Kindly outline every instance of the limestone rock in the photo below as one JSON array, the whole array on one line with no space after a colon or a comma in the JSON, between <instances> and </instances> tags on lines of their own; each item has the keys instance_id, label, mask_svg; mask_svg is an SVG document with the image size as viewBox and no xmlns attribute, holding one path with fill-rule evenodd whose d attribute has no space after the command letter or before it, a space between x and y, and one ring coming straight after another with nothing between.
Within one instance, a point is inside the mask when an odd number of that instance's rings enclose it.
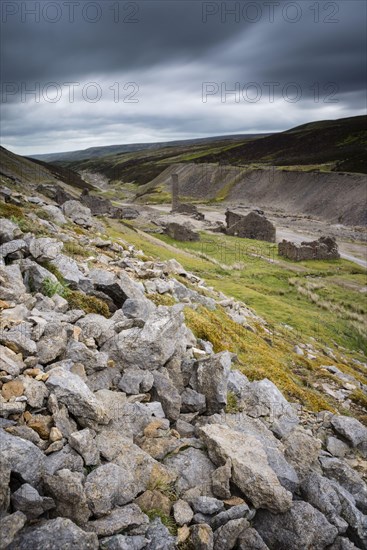
<instances>
[{"instance_id":1,"label":"limestone rock","mask_svg":"<svg viewBox=\"0 0 367 550\"><path fill-rule=\"evenodd\" d=\"M88 533L84 531L77 526L69 519L59 517L53 520L44 521L39 524L23 529L15 538L13 542L8 548L8 550L21 550L40 549L59 550L63 549L74 550L98 550L98 539L96 533Z\"/></svg>"},{"instance_id":2,"label":"limestone rock","mask_svg":"<svg viewBox=\"0 0 367 550\"><path fill-rule=\"evenodd\" d=\"M18 511L10 515L3 517L0 521L0 550L4 550L9 547L17 533L22 529L26 522L26 516L22 512Z\"/></svg>"},{"instance_id":3,"label":"limestone rock","mask_svg":"<svg viewBox=\"0 0 367 550\"><path fill-rule=\"evenodd\" d=\"M199 512L204 514L211 515L216 514L224 510L224 504L222 501L212 497L202 496L198 497L190 498L190 503L193 508L195 512Z\"/></svg>"},{"instance_id":4,"label":"limestone rock","mask_svg":"<svg viewBox=\"0 0 367 550\"><path fill-rule=\"evenodd\" d=\"M285 450L284 455L286 459L295 469L301 481L307 476L311 468L317 459L321 449L321 441L311 436L302 428L298 427L285 438L281 441L285 444Z\"/></svg>"},{"instance_id":5,"label":"limestone rock","mask_svg":"<svg viewBox=\"0 0 367 550\"><path fill-rule=\"evenodd\" d=\"M367 458L367 428L360 423L357 419L350 417L344 416L340 416L334 415L331 420L331 424L335 431L341 435L350 443L352 447L357 447Z\"/></svg>"},{"instance_id":6,"label":"limestone rock","mask_svg":"<svg viewBox=\"0 0 367 550\"><path fill-rule=\"evenodd\" d=\"M10 241L14 240L18 238L22 235L22 231L19 228L17 224L9 219L5 218L0 218L0 245Z\"/></svg>"},{"instance_id":7,"label":"limestone rock","mask_svg":"<svg viewBox=\"0 0 367 550\"><path fill-rule=\"evenodd\" d=\"M10 503L10 486L9 488L11 471L10 465L7 459L0 453L0 517L7 511Z\"/></svg>"},{"instance_id":8,"label":"limestone rock","mask_svg":"<svg viewBox=\"0 0 367 550\"><path fill-rule=\"evenodd\" d=\"M62 210L64 215L69 218L75 223L83 227L88 228L93 226L93 222L90 209L82 205L79 201L75 200L69 200L64 202L62 206Z\"/></svg>"},{"instance_id":9,"label":"limestone rock","mask_svg":"<svg viewBox=\"0 0 367 550\"><path fill-rule=\"evenodd\" d=\"M244 530L248 528L249 524L246 519L242 518L243 519L237 519L231 520L227 523L216 530L214 534L214 546L216 550L232 550L235 546L238 539Z\"/></svg>"},{"instance_id":10,"label":"limestone rock","mask_svg":"<svg viewBox=\"0 0 367 550\"><path fill-rule=\"evenodd\" d=\"M31 442L9 434L0 428L0 453L1 461L5 460L10 466L12 471L19 475L25 481L36 487L40 481L44 469L44 454Z\"/></svg>"},{"instance_id":11,"label":"limestone rock","mask_svg":"<svg viewBox=\"0 0 367 550\"><path fill-rule=\"evenodd\" d=\"M22 274L19 265L15 264L4 266L0 265L0 299L7 301L14 301L18 303L22 302L27 291L27 290L23 282Z\"/></svg>"},{"instance_id":12,"label":"limestone rock","mask_svg":"<svg viewBox=\"0 0 367 550\"><path fill-rule=\"evenodd\" d=\"M194 548L198 550L214 550L214 539L212 530L209 525L205 524L193 525L190 529L190 541Z\"/></svg>"},{"instance_id":13,"label":"limestone rock","mask_svg":"<svg viewBox=\"0 0 367 550\"><path fill-rule=\"evenodd\" d=\"M183 337L183 319L180 305L172 307L159 306L148 318L143 328L136 327L122 331L102 346L102 351L107 351L112 359L123 364L128 368L134 368L138 367L147 370L155 370L163 366L173 355L177 348L181 348L184 342Z\"/></svg>"},{"instance_id":14,"label":"limestone rock","mask_svg":"<svg viewBox=\"0 0 367 550\"><path fill-rule=\"evenodd\" d=\"M29 251L31 255L36 261L41 262L54 260L59 254L63 246L63 242L59 242L55 239L53 239L46 237L36 238L30 240L29 245Z\"/></svg>"},{"instance_id":15,"label":"limestone rock","mask_svg":"<svg viewBox=\"0 0 367 550\"><path fill-rule=\"evenodd\" d=\"M253 528L248 528L243 531L240 535L238 539L237 546L238 544L238 550L269 550L268 546L264 542L257 531Z\"/></svg>"},{"instance_id":16,"label":"limestone rock","mask_svg":"<svg viewBox=\"0 0 367 550\"><path fill-rule=\"evenodd\" d=\"M62 213L59 207L51 205L45 205L41 208L52 217L53 222L59 225L64 225L67 221L63 214Z\"/></svg>"},{"instance_id":17,"label":"limestone rock","mask_svg":"<svg viewBox=\"0 0 367 550\"><path fill-rule=\"evenodd\" d=\"M33 519L38 517L47 511L55 507L55 504L52 498L41 496L36 489L26 482L19 489L12 494L11 501L14 509L22 512L26 515L28 519Z\"/></svg>"},{"instance_id":18,"label":"limestone rock","mask_svg":"<svg viewBox=\"0 0 367 550\"><path fill-rule=\"evenodd\" d=\"M71 414L84 419L89 419L98 423L107 424L109 419L103 406L89 389L80 377L67 371L62 367L56 367L50 371L50 375L46 383L47 387L54 392L59 402L66 405Z\"/></svg>"},{"instance_id":19,"label":"limestone rock","mask_svg":"<svg viewBox=\"0 0 367 550\"><path fill-rule=\"evenodd\" d=\"M119 382L118 386L120 389L128 394L136 395L142 393L150 391L153 385L154 381L153 375L148 371L144 371L140 369L127 369L123 374Z\"/></svg>"},{"instance_id":20,"label":"limestone rock","mask_svg":"<svg viewBox=\"0 0 367 550\"><path fill-rule=\"evenodd\" d=\"M196 489L200 491L200 494L212 496L211 487L211 473L215 470L215 466L204 452L198 449L193 448L189 448L164 460L164 464L177 473L178 478L175 486L177 491L180 496L184 494L191 489Z\"/></svg>"},{"instance_id":21,"label":"limestone rock","mask_svg":"<svg viewBox=\"0 0 367 550\"><path fill-rule=\"evenodd\" d=\"M254 436L245 436L222 425L209 425L199 429L200 436L208 448L209 455L219 466L231 458L232 466L232 480L237 486L252 502L256 508L266 508L277 513L286 511L291 507L292 495L281 486L276 475L269 465L265 451L260 442Z\"/></svg>"},{"instance_id":22,"label":"limestone rock","mask_svg":"<svg viewBox=\"0 0 367 550\"><path fill-rule=\"evenodd\" d=\"M83 485L84 478L83 474L65 469L61 469L54 476L46 475L44 479L44 485L47 492L54 500L56 504L56 508L55 512L57 516L72 518L75 523L81 526L87 522L91 513L88 507Z\"/></svg>"},{"instance_id":23,"label":"limestone rock","mask_svg":"<svg viewBox=\"0 0 367 550\"><path fill-rule=\"evenodd\" d=\"M37 344L37 355L39 363L46 364L56 360L65 350L67 345L67 333L65 328L61 323L55 322L46 324L42 337Z\"/></svg>"},{"instance_id":24,"label":"limestone rock","mask_svg":"<svg viewBox=\"0 0 367 550\"><path fill-rule=\"evenodd\" d=\"M180 499L174 503L173 508L174 517L177 524L181 526L185 524L189 524L194 516L193 512L190 506L186 501Z\"/></svg>"},{"instance_id":25,"label":"limestone rock","mask_svg":"<svg viewBox=\"0 0 367 550\"><path fill-rule=\"evenodd\" d=\"M176 550L176 538L170 534L167 528L162 523L160 518L155 518L149 525L145 535L149 542L145 550Z\"/></svg>"},{"instance_id":26,"label":"limestone rock","mask_svg":"<svg viewBox=\"0 0 367 550\"><path fill-rule=\"evenodd\" d=\"M157 397L157 400L161 402L164 411L166 415L169 419L174 421L178 419L180 413L181 405L181 397L179 393L174 385L167 375L158 372L153 372L154 382L154 393Z\"/></svg>"},{"instance_id":27,"label":"limestone rock","mask_svg":"<svg viewBox=\"0 0 367 550\"><path fill-rule=\"evenodd\" d=\"M140 535L130 536L119 535L115 535L110 537L101 539L100 542L100 548L103 550L141 550L147 546L148 540L144 536Z\"/></svg>"},{"instance_id":28,"label":"limestone rock","mask_svg":"<svg viewBox=\"0 0 367 550\"><path fill-rule=\"evenodd\" d=\"M232 507L218 514L211 519L210 522L211 527L215 530L229 522L229 521L244 518L250 520L254 517L255 511L250 509L246 503L242 503Z\"/></svg>"},{"instance_id":29,"label":"limestone rock","mask_svg":"<svg viewBox=\"0 0 367 550\"><path fill-rule=\"evenodd\" d=\"M85 465L89 466L91 465L95 465L99 463L99 451L96 443L94 439L95 435L91 429L85 428L84 430L78 431L70 434L69 439L69 445L79 453L83 457Z\"/></svg>"},{"instance_id":30,"label":"limestone rock","mask_svg":"<svg viewBox=\"0 0 367 550\"><path fill-rule=\"evenodd\" d=\"M301 501L296 501L293 505L291 509L285 513L276 515L267 511L258 511L255 517L254 526L270 550L288 550L291 548L311 548L314 550L323 550L335 541L338 533L337 529L328 522L323 514L309 504Z\"/></svg>"},{"instance_id":31,"label":"limestone rock","mask_svg":"<svg viewBox=\"0 0 367 550\"><path fill-rule=\"evenodd\" d=\"M130 505L112 510L110 514L99 519L89 522L85 527L86 530L95 532L100 537L113 535L122 531L123 530L135 530L140 529L144 532L149 522L148 518L135 503Z\"/></svg>"},{"instance_id":32,"label":"limestone rock","mask_svg":"<svg viewBox=\"0 0 367 550\"><path fill-rule=\"evenodd\" d=\"M299 420L294 410L275 385L269 379L253 382L244 387L241 393L241 397L240 401L241 407L245 413L254 418L267 417L269 422L269 427L278 437L282 437L290 433L293 429L297 427Z\"/></svg>"},{"instance_id":33,"label":"limestone rock","mask_svg":"<svg viewBox=\"0 0 367 550\"><path fill-rule=\"evenodd\" d=\"M204 394L206 398L207 414L213 414L221 411L227 405L227 386L231 363L231 356L229 352L223 352L198 362L197 375L197 389L200 393Z\"/></svg>"}]
</instances>

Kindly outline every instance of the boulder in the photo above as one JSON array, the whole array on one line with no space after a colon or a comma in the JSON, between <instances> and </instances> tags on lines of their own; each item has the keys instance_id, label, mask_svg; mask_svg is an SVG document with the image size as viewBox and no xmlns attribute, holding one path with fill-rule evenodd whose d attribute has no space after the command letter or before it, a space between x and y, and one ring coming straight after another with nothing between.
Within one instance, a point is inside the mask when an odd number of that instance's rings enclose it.
<instances>
[{"instance_id":1,"label":"boulder","mask_svg":"<svg viewBox=\"0 0 367 550\"><path fill-rule=\"evenodd\" d=\"M95 433L91 430L85 427L85 429L71 433L68 440L70 446L80 454L83 458L84 462L86 466L90 466L99 464L100 460L99 451L97 444L95 440Z\"/></svg>"},{"instance_id":2,"label":"boulder","mask_svg":"<svg viewBox=\"0 0 367 550\"><path fill-rule=\"evenodd\" d=\"M365 457L367 457L367 428L360 423L357 419L351 417L334 415L331 420L331 425L335 431L346 439L352 447L356 447L362 452Z\"/></svg>"},{"instance_id":3,"label":"boulder","mask_svg":"<svg viewBox=\"0 0 367 550\"><path fill-rule=\"evenodd\" d=\"M168 236L175 240L180 241L186 242L190 241L191 242L200 240L200 235L192 229L191 224L187 223L182 223L182 224L175 222L171 222L167 224L165 231Z\"/></svg>"},{"instance_id":4,"label":"boulder","mask_svg":"<svg viewBox=\"0 0 367 550\"><path fill-rule=\"evenodd\" d=\"M330 479L335 481L353 496L358 507L365 513L367 513L367 486L359 474L346 463L338 459L332 457L322 456L320 460L324 475Z\"/></svg>"},{"instance_id":5,"label":"boulder","mask_svg":"<svg viewBox=\"0 0 367 550\"><path fill-rule=\"evenodd\" d=\"M65 225L67 221L60 208L56 206L52 205L45 205L41 208L51 217L53 222L59 225Z\"/></svg>"},{"instance_id":6,"label":"boulder","mask_svg":"<svg viewBox=\"0 0 367 550\"><path fill-rule=\"evenodd\" d=\"M123 374L119 382L118 387L127 394L134 395L150 391L152 387L154 382L154 378L152 374L148 371L144 371L140 369L127 369Z\"/></svg>"},{"instance_id":7,"label":"boulder","mask_svg":"<svg viewBox=\"0 0 367 550\"><path fill-rule=\"evenodd\" d=\"M25 259L27 260L22 260L20 265L24 278L24 282L28 289L32 292L37 291L44 292L46 282L53 285L56 290L60 285L55 275L48 270L37 263L29 259Z\"/></svg>"},{"instance_id":8,"label":"boulder","mask_svg":"<svg viewBox=\"0 0 367 550\"><path fill-rule=\"evenodd\" d=\"M117 362L123 364L125 368L139 368L147 370L155 370L163 366L172 357L176 350L182 348L185 342L183 336L184 331L183 318L181 311L182 309L180 305L171 307L159 306L148 318L143 328L136 327L122 331L103 345L101 349L109 353L111 358Z\"/></svg>"},{"instance_id":9,"label":"boulder","mask_svg":"<svg viewBox=\"0 0 367 550\"><path fill-rule=\"evenodd\" d=\"M191 506L185 501L180 499L174 503L173 507L173 511L175 522L180 526L190 523L194 515Z\"/></svg>"},{"instance_id":10,"label":"boulder","mask_svg":"<svg viewBox=\"0 0 367 550\"><path fill-rule=\"evenodd\" d=\"M39 524L23 529L15 538L13 542L8 548L8 550L26 550L37 549L60 550L66 549L71 550L98 550L98 536L94 533L87 533L74 524L70 519L60 517L52 520L43 521Z\"/></svg>"},{"instance_id":11,"label":"boulder","mask_svg":"<svg viewBox=\"0 0 367 550\"><path fill-rule=\"evenodd\" d=\"M149 519L140 509L135 503L130 505L112 510L110 514L101 518L89 522L85 527L86 530L96 533L99 537L106 536L110 536L125 530L134 530L135 534L138 530L142 533L145 531L149 523Z\"/></svg>"},{"instance_id":12,"label":"boulder","mask_svg":"<svg viewBox=\"0 0 367 550\"><path fill-rule=\"evenodd\" d=\"M21 303L24 299L27 290L23 282L22 274L20 269L20 265L15 264L4 266L0 265L0 299L6 301L14 301L17 303Z\"/></svg>"},{"instance_id":13,"label":"boulder","mask_svg":"<svg viewBox=\"0 0 367 550\"><path fill-rule=\"evenodd\" d=\"M2 429L0 429L0 453L1 461L10 465L11 471L17 474L26 482L34 486L39 485L44 469L44 463L45 459L43 454L34 444L19 437L11 435Z\"/></svg>"},{"instance_id":14,"label":"boulder","mask_svg":"<svg viewBox=\"0 0 367 550\"><path fill-rule=\"evenodd\" d=\"M5 218L0 218L0 245L1 245L7 242L15 240L21 237L22 233L17 224L9 219Z\"/></svg>"},{"instance_id":15,"label":"boulder","mask_svg":"<svg viewBox=\"0 0 367 550\"><path fill-rule=\"evenodd\" d=\"M190 529L190 536L189 540L195 550L214 550L214 541L212 529L211 530L210 526L204 523L199 525L193 525Z\"/></svg>"},{"instance_id":16,"label":"boulder","mask_svg":"<svg viewBox=\"0 0 367 550\"><path fill-rule=\"evenodd\" d=\"M69 256L64 255L59 253L57 257L51 261L52 265L58 269L62 276L66 284L72 289L76 290L80 290L84 292L89 292L93 290L93 285L87 274L83 272L80 268L78 264L74 259Z\"/></svg>"},{"instance_id":17,"label":"boulder","mask_svg":"<svg viewBox=\"0 0 367 550\"><path fill-rule=\"evenodd\" d=\"M246 503L235 505L229 508L229 509L222 512L213 517L210 521L211 527L215 530L233 520L245 518L245 519L250 520L254 517L255 511L250 509Z\"/></svg>"},{"instance_id":18,"label":"boulder","mask_svg":"<svg viewBox=\"0 0 367 550\"><path fill-rule=\"evenodd\" d=\"M243 532L245 530L250 526L247 520L243 518L231 520L217 529L214 534L214 546L216 550L232 550L236 545L238 539Z\"/></svg>"},{"instance_id":19,"label":"boulder","mask_svg":"<svg viewBox=\"0 0 367 550\"><path fill-rule=\"evenodd\" d=\"M63 247L63 243L51 238L45 237L40 238L32 238L29 243L29 251L31 255L36 261L41 262L54 260L60 253Z\"/></svg>"},{"instance_id":20,"label":"boulder","mask_svg":"<svg viewBox=\"0 0 367 550\"><path fill-rule=\"evenodd\" d=\"M250 527L244 530L240 535L237 542L238 550L269 550L268 547L255 529Z\"/></svg>"},{"instance_id":21,"label":"boulder","mask_svg":"<svg viewBox=\"0 0 367 550\"><path fill-rule=\"evenodd\" d=\"M0 519L0 550L6 550L13 541L17 533L22 529L26 522L26 516L22 512L18 511Z\"/></svg>"},{"instance_id":22,"label":"boulder","mask_svg":"<svg viewBox=\"0 0 367 550\"><path fill-rule=\"evenodd\" d=\"M212 497L204 496L199 496L190 499L190 503L192 507L196 513L200 513L208 515L213 515L223 511L224 509L224 505L223 501L217 499Z\"/></svg>"},{"instance_id":23,"label":"boulder","mask_svg":"<svg viewBox=\"0 0 367 550\"><path fill-rule=\"evenodd\" d=\"M55 503L53 499L49 497L41 496L37 490L28 483L24 483L19 489L12 494L11 500L13 508L22 512L26 515L28 519L34 519L55 507Z\"/></svg>"},{"instance_id":24,"label":"boulder","mask_svg":"<svg viewBox=\"0 0 367 550\"><path fill-rule=\"evenodd\" d=\"M79 201L75 200L69 200L64 202L62 206L62 211L65 216L70 219L75 223L85 228L89 228L93 226L92 214L90 209L82 205Z\"/></svg>"},{"instance_id":25,"label":"boulder","mask_svg":"<svg viewBox=\"0 0 367 550\"><path fill-rule=\"evenodd\" d=\"M208 448L210 458L219 466L223 464L230 458L232 465L232 481L251 501L256 508L265 508L278 513L288 510L292 503L292 495L282 487L275 473L269 465L266 453L260 442L253 436L247 436L230 429L226 426L214 424L199 428L199 434Z\"/></svg>"},{"instance_id":26,"label":"boulder","mask_svg":"<svg viewBox=\"0 0 367 550\"><path fill-rule=\"evenodd\" d=\"M90 272L90 277L96 290L101 291L109 296L113 301L117 307L121 307L127 299L146 301L151 305L152 310L154 309L154 305L146 299L139 285L127 275L121 271L118 276L113 272L101 269L92 269Z\"/></svg>"},{"instance_id":27,"label":"boulder","mask_svg":"<svg viewBox=\"0 0 367 550\"><path fill-rule=\"evenodd\" d=\"M145 535L149 541L146 550L177 550L176 538L170 534L166 526L162 524L161 518L155 518L149 525Z\"/></svg>"},{"instance_id":28,"label":"boulder","mask_svg":"<svg viewBox=\"0 0 367 550\"><path fill-rule=\"evenodd\" d=\"M39 363L44 365L53 362L62 355L66 348L68 339L65 327L60 322L51 322L46 324L41 338L37 343L37 355Z\"/></svg>"},{"instance_id":29,"label":"boulder","mask_svg":"<svg viewBox=\"0 0 367 550\"><path fill-rule=\"evenodd\" d=\"M77 472L72 472L66 468L58 471L53 475L45 475L44 480L44 488L48 495L50 495L56 504L55 515L65 517L73 520L77 525L82 526L87 522L91 514L88 506L83 484L84 480L84 475Z\"/></svg>"},{"instance_id":30,"label":"boulder","mask_svg":"<svg viewBox=\"0 0 367 550\"><path fill-rule=\"evenodd\" d=\"M20 353L24 358L36 355L37 349L36 343L29 337L30 335L26 325L20 324L16 328L6 331L4 330L0 331L0 343L4 345L16 353Z\"/></svg>"},{"instance_id":31,"label":"boulder","mask_svg":"<svg viewBox=\"0 0 367 550\"><path fill-rule=\"evenodd\" d=\"M70 470L74 472L78 472L83 473L83 460L80 455L73 450L69 445L66 445L59 451L51 454L45 457L44 469L46 474L52 475L58 471L64 469Z\"/></svg>"},{"instance_id":32,"label":"boulder","mask_svg":"<svg viewBox=\"0 0 367 550\"><path fill-rule=\"evenodd\" d=\"M314 550L323 550L334 542L338 534L336 527L330 524L322 513L306 502L298 501L293 504L291 509L285 513L281 514L274 514L268 511L262 510L258 511L254 520L254 526L270 550L287 550L295 548L311 548Z\"/></svg>"},{"instance_id":33,"label":"boulder","mask_svg":"<svg viewBox=\"0 0 367 550\"><path fill-rule=\"evenodd\" d=\"M153 373L154 383L153 387L154 395L161 403L166 416L173 421L177 420L180 414L181 404L181 398L179 393L169 377L162 373L156 371Z\"/></svg>"},{"instance_id":34,"label":"boulder","mask_svg":"<svg viewBox=\"0 0 367 550\"><path fill-rule=\"evenodd\" d=\"M57 367L50 370L50 375L46 383L47 387L55 394L59 402L65 405L72 414L85 420L90 420L102 424L107 424L110 420L103 405L94 395L80 377L68 371L62 367Z\"/></svg>"},{"instance_id":35,"label":"boulder","mask_svg":"<svg viewBox=\"0 0 367 550\"><path fill-rule=\"evenodd\" d=\"M268 378L263 380L250 383L243 387L241 393L240 405L244 412L248 415L255 418L266 417L268 420L270 429L279 437L283 437L292 431L298 425L299 421L298 417L293 408L287 401L275 385Z\"/></svg>"},{"instance_id":36,"label":"boulder","mask_svg":"<svg viewBox=\"0 0 367 550\"><path fill-rule=\"evenodd\" d=\"M198 361L196 374L197 380L197 384L194 383L198 392L206 396L206 406L207 414L214 414L221 411L227 405L227 386L231 363L231 356L229 352L223 352Z\"/></svg>"},{"instance_id":37,"label":"boulder","mask_svg":"<svg viewBox=\"0 0 367 550\"><path fill-rule=\"evenodd\" d=\"M321 441L308 434L303 428L298 427L281 441L285 444L285 448L284 455L287 461L293 466L297 473L300 481L306 477L317 460L319 454L321 449Z\"/></svg>"},{"instance_id":38,"label":"boulder","mask_svg":"<svg viewBox=\"0 0 367 550\"><path fill-rule=\"evenodd\" d=\"M49 394L48 390L44 383L33 378L29 376L22 375L18 378L22 382L24 389L24 395L26 396L28 405L33 408L42 408L43 405Z\"/></svg>"},{"instance_id":39,"label":"boulder","mask_svg":"<svg viewBox=\"0 0 367 550\"><path fill-rule=\"evenodd\" d=\"M198 449L192 448L188 448L163 460L164 464L171 469L177 474L177 479L175 487L179 496L183 495L188 491L195 488L203 495L212 496L211 485L211 473L215 470L215 466L208 457L206 453Z\"/></svg>"},{"instance_id":40,"label":"boulder","mask_svg":"<svg viewBox=\"0 0 367 550\"><path fill-rule=\"evenodd\" d=\"M112 463L107 463L93 470L87 477L85 484L85 490L89 506L95 516L100 517L108 513L117 506L122 506L132 501L141 490L141 486L136 486L133 471L120 467L116 464Z\"/></svg>"},{"instance_id":41,"label":"boulder","mask_svg":"<svg viewBox=\"0 0 367 550\"><path fill-rule=\"evenodd\" d=\"M337 483L326 478L318 474L312 473L302 486L302 493L309 503L322 512L331 524L335 525L339 534L348 533L349 536L362 547L367 547L367 519L356 507L355 498Z\"/></svg>"}]
</instances>

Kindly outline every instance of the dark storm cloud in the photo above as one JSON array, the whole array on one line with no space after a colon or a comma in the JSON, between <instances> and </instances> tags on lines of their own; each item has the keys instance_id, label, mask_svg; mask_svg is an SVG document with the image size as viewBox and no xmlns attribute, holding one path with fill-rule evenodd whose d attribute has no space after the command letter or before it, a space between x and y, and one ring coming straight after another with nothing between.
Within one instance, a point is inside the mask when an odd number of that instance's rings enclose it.
<instances>
[{"instance_id":1,"label":"dark storm cloud","mask_svg":"<svg viewBox=\"0 0 367 550\"><path fill-rule=\"evenodd\" d=\"M19 152L41 152L73 149L93 145L260 131L277 131L312 120L350 116L362 113L365 108L366 67L365 62L366 30L366 2L355 0L290 2L240 1L217 2L154 0L131 2L102 1L16 2L2 0L2 17L3 143ZM100 89L99 102L90 101L85 91L92 80ZM128 82L135 83L137 101L126 101L127 93L122 87ZM60 89L60 97L53 102L51 92L43 87L53 81ZM73 101L63 83L76 82ZM119 100L113 95L119 82ZM24 92L36 89L35 97ZM32 8L36 10L36 16L28 12Z\"/></svg>"}]
</instances>

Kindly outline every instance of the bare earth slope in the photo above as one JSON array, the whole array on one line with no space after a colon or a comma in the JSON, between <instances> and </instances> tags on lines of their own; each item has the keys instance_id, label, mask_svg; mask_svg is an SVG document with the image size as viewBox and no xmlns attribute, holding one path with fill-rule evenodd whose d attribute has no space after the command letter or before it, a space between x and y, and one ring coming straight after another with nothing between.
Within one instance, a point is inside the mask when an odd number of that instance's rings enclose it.
<instances>
[{"instance_id":1,"label":"bare earth slope","mask_svg":"<svg viewBox=\"0 0 367 550\"><path fill-rule=\"evenodd\" d=\"M194 164L183 163L170 166L151 182L140 189L139 200L145 200L154 190L162 188L170 192L171 175L174 171L180 175L180 192L183 197L199 200L227 200L231 202L238 200L246 202L251 206L280 209L287 212L308 214L335 223L342 223L346 225L367 225L367 177L362 174L287 171L274 168L254 170L233 166L223 166L216 164Z\"/></svg>"}]
</instances>

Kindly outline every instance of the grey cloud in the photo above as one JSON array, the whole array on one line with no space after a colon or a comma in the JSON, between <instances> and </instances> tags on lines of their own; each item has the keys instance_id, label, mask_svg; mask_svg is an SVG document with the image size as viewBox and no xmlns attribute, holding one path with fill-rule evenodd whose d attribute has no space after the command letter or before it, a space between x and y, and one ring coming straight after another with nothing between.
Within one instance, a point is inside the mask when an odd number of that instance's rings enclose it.
<instances>
[{"instance_id":1,"label":"grey cloud","mask_svg":"<svg viewBox=\"0 0 367 550\"><path fill-rule=\"evenodd\" d=\"M88 103L81 97L79 88L72 106L66 99L51 105L41 96L38 104L29 95L22 104L20 94L8 95L2 109L3 120L2 133L4 143L22 152L43 152L72 149L77 142L77 147L116 143L251 132L276 131L313 120L363 114L366 103L366 70L365 57L366 35L366 4L357 0L338 0L334 2L304 0L295 4L301 7L302 17L295 24L283 19L282 11L290 2L278 0L274 13L274 22L270 22L264 1L256 0L263 16L257 23L251 23L242 17L237 23L231 14L222 22L220 13L222 5L243 7L254 2L222 2L139 0L131 3L139 6L139 12L134 15L132 9L122 10L130 3L120 2L120 22L114 23L112 7L116 2L105 0L99 3L103 7L101 20L94 24L82 19L81 10L88 2L79 0L75 21L71 24L65 17L53 24L41 18L39 24L29 17L22 23L19 14L2 21L2 81L31 89L38 82L42 85L53 81L59 84L75 81L82 85L90 81L98 82L103 89L103 98L98 104ZM223 104L219 90L204 103L202 99L202 82L214 82L219 88L222 83L230 91L237 81L242 87L251 82L257 83L263 94L260 103L245 102L242 94L238 105L230 94ZM140 85L139 104L114 103L109 87L114 83L136 82ZM293 81L301 88L302 96L296 103L286 102L282 88ZM324 23L325 16L330 16L330 5L338 6L337 23ZM267 82L280 83L274 89L274 104L269 103ZM219 12L208 16L206 24L202 18L203 6ZM336 103L325 101L332 98L327 83L335 83ZM125 23L121 20L130 14L138 19L138 23ZM26 5L39 4L41 10L52 1L33 2L29 0ZM315 22L315 13L310 8L318 4L320 22ZM315 100L315 82L319 87L320 101ZM3 4L23 4L4 0Z\"/></svg>"}]
</instances>

